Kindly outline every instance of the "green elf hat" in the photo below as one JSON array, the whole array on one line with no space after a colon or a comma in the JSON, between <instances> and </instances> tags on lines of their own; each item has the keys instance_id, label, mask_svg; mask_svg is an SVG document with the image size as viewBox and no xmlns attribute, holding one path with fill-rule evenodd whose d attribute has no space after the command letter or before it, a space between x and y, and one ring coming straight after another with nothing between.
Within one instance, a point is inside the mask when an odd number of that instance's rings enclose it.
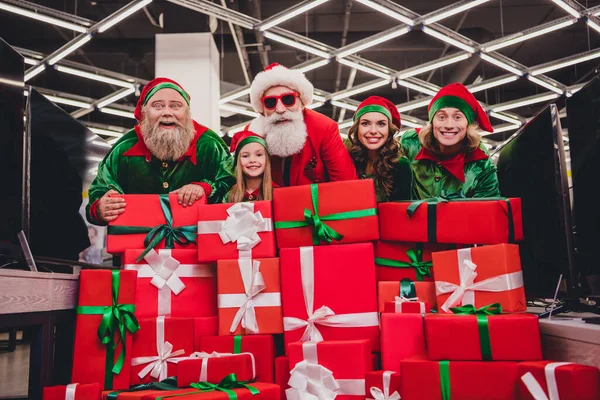
<instances>
[{"instance_id":1,"label":"green elf hat","mask_svg":"<svg viewBox=\"0 0 600 400\"><path fill-rule=\"evenodd\" d=\"M191 96L184 90L180 84L171 79L159 77L152 80L145 85L141 93L134 111L134 116L140 122L142 118L142 109L143 107L155 93L162 89L168 88L176 90L186 102L189 107Z\"/></svg>"},{"instance_id":2,"label":"green elf hat","mask_svg":"<svg viewBox=\"0 0 600 400\"><path fill-rule=\"evenodd\" d=\"M466 117L470 125L476 121L481 129L488 132L494 132L487 115L479 103L470 91L463 85L459 83L452 83L440 89L430 102L428 109L429 122L432 122L435 115L440 109L448 107L459 109Z\"/></svg>"},{"instance_id":3,"label":"green elf hat","mask_svg":"<svg viewBox=\"0 0 600 400\"><path fill-rule=\"evenodd\" d=\"M371 112L377 112L386 116L395 126L399 128L401 124L400 115L397 108L392 102L385 98L377 96L370 96L362 102L359 105L353 117L353 121L359 120L362 115Z\"/></svg>"},{"instance_id":4,"label":"green elf hat","mask_svg":"<svg viewBox=\"0 0 600 400\"><path fill-rule=\"evenodd\" d=\"M268 149L267 144L264 138L257 134L248 130L244 130L235 134L232 139L231 143L230 152L234 154L234 166L237 161L239 153L244 146L250 143L258 143L262 145L268 153Z\"/></svg>"}]
</instances>

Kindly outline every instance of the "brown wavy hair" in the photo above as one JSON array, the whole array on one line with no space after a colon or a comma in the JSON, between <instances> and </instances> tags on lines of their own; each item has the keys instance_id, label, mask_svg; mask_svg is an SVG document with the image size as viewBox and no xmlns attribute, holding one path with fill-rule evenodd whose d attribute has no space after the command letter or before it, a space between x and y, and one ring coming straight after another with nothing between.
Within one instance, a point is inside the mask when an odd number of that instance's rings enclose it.
<instances>
[{"instance_id":1,"label":"brown wavy hair","mask_svg":"<svg viewBox=\"0 0 600 400\"><path fill-rule=\"evenodd\" d=\"M475 122L468 125L466 135L462 142L461 150L467 153L474 151L480 146L481 136L478 131L479 125ZM429 123L419 131L418 136L420 141L423 146L435 154L439 154L440 152L439 142L435 138L433 131L433 127L431 123Z\"/></svg>"},{"instance_id":2,"label":"brown wavy hair","mask_svg":"<svg viewBox=\"0 0 600 400\"><path fill-rule=\"evenodd\" d=\"M373 179L376 188L381 189L385 192L386 197L390 196L394 188L393 175L393 171L398 162L401 152L398 140L394 136L399 129L393 123L389 122L388 137L386 141L378 150L380 156L373 162ZM350 145L348 150L359 174L366 174L366 169L368 161L368 151L358 138L358 129L360 118L349 128L348 135Z\"/></svg>"},{"instance_id":3,"label":"brown wavy hair","mask_svg":"<svg viewBox=\"0 0 600 400\"><path fill-rule=\"evenodd\" d=\"M231 189L227 197L227 202L232 203L243 202L246 191L246 185L240 160L241 152L239 152L235 168L236 182L237 182ZM271 165L269 153L266 154L265 168L262 179L261 190L256 200L272 200L272 188Z\"/></svg>"}]
</instances>

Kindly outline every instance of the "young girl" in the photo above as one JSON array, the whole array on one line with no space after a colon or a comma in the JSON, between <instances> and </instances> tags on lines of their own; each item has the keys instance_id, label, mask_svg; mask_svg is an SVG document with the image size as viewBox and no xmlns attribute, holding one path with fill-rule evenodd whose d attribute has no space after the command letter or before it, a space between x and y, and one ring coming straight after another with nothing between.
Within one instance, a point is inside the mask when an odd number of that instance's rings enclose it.
<instances>
[{"instance_id":1,"label":"young girl","mask_svg":"<svg viewBox=\"0 0 600 400\"><path fill-rule=\"evenodd\" d=\"M232 140L230 152L234 153L234 173L236 177L236 183L231 189L225 198L225 202L230 203L249 201L266 200L272 200L272 192L273 184L271 178L271 165L266 142L262 137L250 131L245 130L235 134Z\"/></svg>"}]
</instances>

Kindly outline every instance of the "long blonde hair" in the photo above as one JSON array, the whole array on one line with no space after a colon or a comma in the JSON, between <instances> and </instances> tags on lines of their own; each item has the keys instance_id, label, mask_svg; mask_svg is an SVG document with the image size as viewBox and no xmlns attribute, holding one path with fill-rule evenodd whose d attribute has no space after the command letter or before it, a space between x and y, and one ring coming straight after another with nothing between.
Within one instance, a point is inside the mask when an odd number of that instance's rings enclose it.
<instances>
[{"instance_id":1,"label":"long blonde hair","mask_svg":"<svg viewBox=\"0 0 600 400\"><path fill-rule=\"evenodd\" d=\"M481 136L478 131L479 125L475 122L468 125L465 137L463 140L461 149L466 153L472 152L478 148L481 140ZM439 154L440 152L439 142L435 138L433 131L433 127L431 123L429 123L419 131L418 136L420 141L423 146L435 154Z\"/></svg>"},{"instance_id":2,"label":"long blonde hair","mask_svg":"<svg viewBox=\"0 0 600 400\"><path fill-rule=\"evenodd\" d=\"M242 166L240 160L241 150L238 155L238 159L236 161L235 173L236 177L236 184L231 189L228 195L227 202L230 203L243 202L246 191L246 184ZM266 153L265 167L262 178L261 189L258 198L255 200L272 200L272 188L271 165L269 153Z\"/></svg>"}]
</instances>

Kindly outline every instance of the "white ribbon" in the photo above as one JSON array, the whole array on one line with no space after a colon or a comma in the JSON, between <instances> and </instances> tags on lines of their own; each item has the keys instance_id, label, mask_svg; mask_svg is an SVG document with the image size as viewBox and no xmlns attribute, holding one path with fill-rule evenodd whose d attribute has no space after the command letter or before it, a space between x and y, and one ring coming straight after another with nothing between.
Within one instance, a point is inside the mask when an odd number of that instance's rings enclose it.
<instances>
[{"instance_id":1,"label":"white ribbon","mask_svg":"<svg viewBox=\"0 0 600 400\"><path fill-rule=\"evenodd\" d=\"M177 295L181 293L186 287L180 278L185 277L214 277L215 275L210 265L206 264L182 264L173 257L170 249L160 249L158 253L154 250L150 250L144 258L147 264L125 264L124 270L138 270L138 278L152 278L150 283L158 289L158 295L157 312L159 316L171 316L171 293Z\"/></svg>"},{"instance_id":2,"label":"white ribbon","mask_svg":"<svg viewBox=\"0 0 600 400\"><path fill-rule=\"evenodd\" d=\"M280 293L261 293L266 287L262 273L260 271L260 262L256 260L252 260L247 258L238 259L238 264L245 291L245 294L220 294L218 297L219 308L239 308L232 322L230 329L231 334L236 331L240 323L247 333L258 334L259 330L255 309L255 307L277 306L281 305Z\"/></svg>"},{"instance_id":3,"label":"white ribbon","mask_svg":"<svg viewBox=\"0 0 600 400\"><path fill-rule=\"evenodd\" d=\"M313 247L299 247L300 255L301 278L306 309L308 317L307 320L294 317L284 317L284 330L288 331L302 328L306 328L300 341L308 341L319 342L324 340L316 325L344 328L379 326L378 312L355 313L336 315L332 309L325 305L314 311L314 251Z\"/></svg>"},{"instance_id":4,"label":"white ribbon","mask_svg":"<svg viewBox=\"0 0 600 400\"><path fill-rule=\"evenodd\" d=\"M156 338L157 356L139 357L132 358L131 365L134 366L145 364L149 364L139 372L138 375L140 379L144 378L150 373L151 377L160 381L161 381L167 378L167 362L175 363L180 359L176 358L186 352L182 349L173 352L173 347L171 343L165 341L165 317L161 316L156 318Z\"/></svg>"},{"instance_id":5,"label":"white ribbon","mask_svg":"<svg viewBox=\"0 0 600 400\"><path fill-rule=\"evenodd\" d=\"M389 394L390 388L391 375L395 372L392 371L385 371L382 376L383 380L383 385L382 383L383 391L377 387L370 387L370 394L374 397L366 400L400 400L401 398L398 392L396 391L391 395Z\"/></svg>"},{"instance_id":6,"label":"white ribbon","mask_svg":"<svg viewBox=\"0 0 600 400\"><path fill-rule=\"evenodd\" d=\"M500 292L519 288L523 287L523 278L522 271L504 274L480 281L476 283L474 282L477 276L477 265L472 262L471 253L471 248L466 248L457 250L458 264L460 280L459 286L450 282L440 281L436 281L436 294L439 295L447 293L452 293L441 307L442 311L449 312L449 308L454 307L460 303L464 305L470 304L475 306L475 291Z\"/></svg>"},{"instance_id":7,"label":"white ribbon","mask_svg":"<svg viewBox=\"0 0 600 400\"><path fill-rule=\"evenodd\" d=\"M568 362L558 362L554 363L549 363L545 366L544 370L546 381L546 385L548 393L548 397L539 382L535 378L531 372L524 374L521 379L534 399L537 400L560 400L558 386L556 380L555 370L559 367L572 364Z\"/></svg>"},{"instance_id":8,"label":"white ribbon","mask_svg":"<svg viewBox=\"0 0 600 400\"><path fill-rule=\"evenodd\" d=\"M418 303L420 306L420 313L424 315L426 311L424 302L420 302L418 298L417 297L413 298L409 298L396 296L394 304L395 304L395 312L398 313L402 313L402 307L403 303Z\"/></svg>"},{"instance_id":9,"label":"white ribbon","mask_svg":"<svg viewBox=\"0 0 600 400\"><path fill-rule=\"evenodd\" d=\"M78 383L71 383L73 384L68 384L66 387L65 400L75 400L76 390Z\"/></svg>"},{"instance_id":10,"label":"white ribbon","mask_svg":"<svg viewBox=\"0 0 600 400\"><path fill-rule=\"evenodd\" d=\"M252 379L254 379L256 375L256 371L254 355L251 353L246 353L248 352L233 354L235 353L222 353L214 352L210 353L204 352L194 352L189 356L184 359L202 359L202 361L199 378L199 382L207 382L208 378L208 362L210 358L232 357L246 355L250 355L252 362Z\"/></svg>"},{"instance_id":11,"label":"white ribbon","mask_svg":"<svg viewBox=\"0 0 600 400\"><path fill-rule=\"evenodd\" d=\"M236 203L227 209L228 216L225 221L202 221L198 222L198 234L218 234L224 244L235 242L239 253L239 258L252 258L251 252L254 247L259 244L261 240L258 234L260 232L265 232L273 230L271 218L263 218L260 211L254 213L254 208L255 204L251 202Z\"/></svg>"}]
</instances>

